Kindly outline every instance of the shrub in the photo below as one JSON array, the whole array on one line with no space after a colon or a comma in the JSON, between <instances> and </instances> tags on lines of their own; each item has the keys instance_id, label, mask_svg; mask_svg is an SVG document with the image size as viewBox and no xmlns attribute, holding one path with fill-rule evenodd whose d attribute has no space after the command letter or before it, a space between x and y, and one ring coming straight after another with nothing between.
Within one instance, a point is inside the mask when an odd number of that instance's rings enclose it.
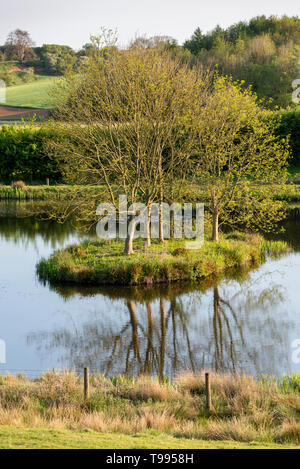
<instances>
[{"instance_id":1,"label":"shrub","mask_svg":"<svg viewBox=\"0 0 300 469\"><path fill-rule=\"evenodd\" d=\"M58 158L50 154L46 147L49 140L55 138L55 131L44 127L40 127L33 125L27 125L21 126L13 125L11 126L5 125L0 128L0 181L9 183L13 180L38 181L45 181L46 177L57 182L61 180L62 176Z\"/></svg>"},{"instance_id":2,"label":"shrub","mask_svg":"<svg viewBox=\"0 0 300 469\"><path fill-rule=\"evenodd\" d=\"M173 252L173 255L176 256L183 256L188 254L188 250L186 248L182 247L180 247L176 248Z\"/></svg>"}]
</instances>

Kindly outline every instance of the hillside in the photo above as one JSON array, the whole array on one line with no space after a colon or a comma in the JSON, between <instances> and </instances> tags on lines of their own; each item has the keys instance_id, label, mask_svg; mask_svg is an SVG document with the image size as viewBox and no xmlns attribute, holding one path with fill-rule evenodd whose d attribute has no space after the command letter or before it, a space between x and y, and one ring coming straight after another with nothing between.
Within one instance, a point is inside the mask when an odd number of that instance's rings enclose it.
<instances>
[{"instance_id":1,"label":"hillside","mask_svg":"<svg viewBox=\"0 0 300 469\"><path fill-rule=\"evenodd\" d=\"M49 92L53 86L57 78L48 76L44 76L33 82L19 85L11 86L6 89L6 106L24 107L28 107L48 109L52 108Z\"/></svg>"},{"instance_id":2,"label":"hillside","mask_svg":"<svg viewBox=\"0 0 300 469\"><path fill-rule=\"evenodd\" d=\"M198 27L189 40L185 42L184 49L190 53L193 61L198 61L205 65L216 69L222 74L230 75L236 80L244 80L246 85L251 85L253 89L269 108L273 108L274 106L285 107L294 106L291 97L293 80L300 78L300 19L296 17L290 17L284 16L280 18L273 16L268 18L264 16L259 16L247 22L240 22L225 29L218 26L206 35Z\"/></svg>"}]
</instances>

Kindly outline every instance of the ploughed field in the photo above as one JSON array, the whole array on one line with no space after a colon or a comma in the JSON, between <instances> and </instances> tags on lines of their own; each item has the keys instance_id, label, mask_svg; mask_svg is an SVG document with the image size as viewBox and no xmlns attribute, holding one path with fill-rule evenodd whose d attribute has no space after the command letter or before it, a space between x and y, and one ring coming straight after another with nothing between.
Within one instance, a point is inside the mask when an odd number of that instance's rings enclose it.
<instances>
[{"instance_id":1,"label":"ploughed field","mask_svg":"<svg viewBox=\"0 0 300 469\"><path fill-rule=\"evenodd\" d=\"M3 120L7 119L9 120L14 119L19 120L23 118L30 118L36 115L36 117L48 117L49 113L49 110L36 108L26 108L18 107L4 106L0 106L0 119L4 119Z\"/></svg>"}]
</instances>

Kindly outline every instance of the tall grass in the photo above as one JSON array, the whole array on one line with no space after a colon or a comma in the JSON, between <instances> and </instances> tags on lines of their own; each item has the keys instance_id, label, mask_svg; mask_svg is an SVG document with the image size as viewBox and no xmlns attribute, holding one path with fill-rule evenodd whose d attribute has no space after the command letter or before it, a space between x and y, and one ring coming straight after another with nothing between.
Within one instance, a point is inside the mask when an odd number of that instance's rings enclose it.
<instances>
[{"instance_id":1,"label":"tall grass","mask_svg":"<svg viewBox=\"0 0 300 469\"><path fill-rule=\"evenodd\" d=\"M300 392L300 373L291 373L283 376L279 382L279 386L283 391L288 392L294 392L292 391Z\"/></svg>"},{"instance_id":2,"label":"tall grass","mask_svg":"<svg viewBox=\"0 0 300 469\"><path fill-rule=\"evenodd\" d=\"M2 185L0 183L0 200L50 200L48 201L60 199L65 200L68 196L73 197L72 196L76 190L76 186L62 185L49 186L45 185L35 186L26 186L26 188ZM86 186L85 190L89 193L94 194L99 191L99 188L92 186ZM80 187L81 192L84 190Z\"/></svg>"},{"instance_id":3,"label":"tall grass","mask_svg":"<svg viewBox=\"0 0 300 469\"><path fill-rule=\"evenodd\" d=\"M8 425L70 429L91 429L100 432L117 432L127 434L134 434L150 428L173 436L209 440L264 441L300 444L300 424L299 420L300 398L299 391L288 392L273 380L257 382L252 377L211 374L212 399L213 409L209 415L205 409L204 374L182 374L175 381L162 383L148 377L142 377L131 379L121 376L109 379L99 375L91 375L90 398L85 402L83 398L83 383L79 376L71 372L60 374L54 372L44 374L40 379L33 381L21 376L17 377L10 376L0 377L0 425Z\"/></svg>"}]
</instances>

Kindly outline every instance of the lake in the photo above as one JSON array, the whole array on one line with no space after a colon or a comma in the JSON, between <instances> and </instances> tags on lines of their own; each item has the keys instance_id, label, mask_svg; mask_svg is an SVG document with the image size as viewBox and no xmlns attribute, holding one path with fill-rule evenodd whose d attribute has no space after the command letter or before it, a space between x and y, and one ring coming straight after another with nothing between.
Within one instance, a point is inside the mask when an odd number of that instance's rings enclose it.
<instances>
[{"instance_id":1,"label":"lake","mask_svg":"<svg viewBox=\"0 0 300 469\"><path fill-rule=\"evenodd\" d=\"M290 220L286 225L286 232L277 236L290 242L296 251L277 260L269 260L260 267L249 272L229 272L224 276L195 284L176 284L151 288L79 288L69 286L54 288L39 281L35 273L35 265L41 257L47 257L55 250L75 242L82 237L71 225L28 218L18 218L13 214L19 204L0 204L0 339L6 343L6 363L0 364L0 372L23 373L31 377L39 376L43 370L72 368L81 370L85 365L108 376L124 373L132 375L144 373L166 377L172 377L183 370L199 371L203 369L224 372L244 372L257 376L264 374L279 376L290 371L300 371L300 364L294 363L292 357L294 339L300 339L300 254L299 220Z\"/></svg>"}]
</instances>

